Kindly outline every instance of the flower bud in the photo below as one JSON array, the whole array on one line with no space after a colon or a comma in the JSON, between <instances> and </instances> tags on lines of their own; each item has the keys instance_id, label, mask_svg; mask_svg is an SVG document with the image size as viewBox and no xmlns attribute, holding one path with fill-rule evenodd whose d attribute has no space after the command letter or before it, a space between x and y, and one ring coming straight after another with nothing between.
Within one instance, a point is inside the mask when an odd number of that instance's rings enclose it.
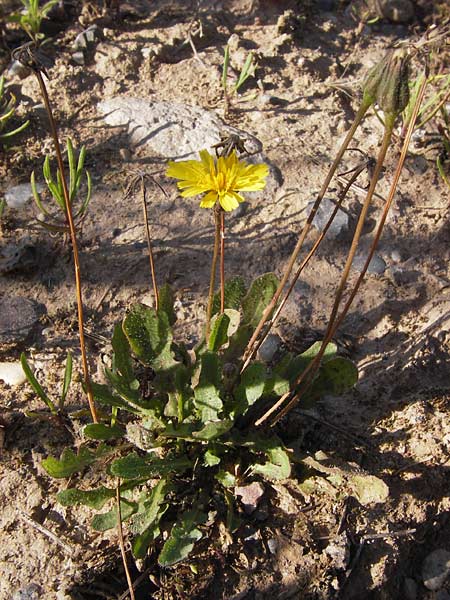
<instances>
[{"instance_id":1,"label":"flower bud","mask_svg":"<svg viewBox=\"0 0 450 600\"><path fill-rule=\"evenodd\" d=\"M364 100L369 103L377 102L382 110L386 113L395 117L406 108L409 100L409 87L408 83L409 75L409 58L404 49L396 49L389 51L381 61L370 70L363 85Z\"/></svg>"}]
</instances>

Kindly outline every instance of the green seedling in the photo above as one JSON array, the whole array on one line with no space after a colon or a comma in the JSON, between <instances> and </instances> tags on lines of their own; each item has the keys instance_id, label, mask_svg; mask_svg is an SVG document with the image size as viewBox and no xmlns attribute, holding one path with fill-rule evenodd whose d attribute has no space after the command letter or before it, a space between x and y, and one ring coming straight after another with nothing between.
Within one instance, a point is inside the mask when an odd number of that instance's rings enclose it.
<instances>
[{"instance_id":1,"label":"green seedling","mask_svg":"<svg viewBox=\"0 0 450 600\"><path fill-rule=\"evenodd\" d=\"M16 99L14 95L10 93L8 100L5 96L5 79L3 75L0 78L0 143L4 143L27 128L29 124L29 120L13 130L6 131L9 122L13 117L16 111Z\"/></svg>"},{"instance_id":2,"label":"green seedling","mask_svg":"<svg viewBox=\"0 0 450 600\"><path fill-rule=\"evenodd\" d=\"M55 404L38 381L35 376L28 362L24 353L22 353L20 358L23 371L29 383L36 394L45 404L49 410L52 416L59 416L64 407L65 402L72 380L72 357L69 351L67 355L62 388L60 397L57 403ZM29 417L35 414L29 413Z\"/></svg>"},{"instance_id":3,"label":"green seedling","mask_svg":"<svg viewBox=\"0 0 450 600\"><path fill-rule=\"evenodd\" d=\"M45 37L40 31L42 20L46 18L51 9L57 4L59 0L49 0L42 6L39 5L39 0L21 0L24 8L20 13L14 13L8 17L8 21L16 23L25 31L34 42L37 42Z\"/></svg>"},{"instance_id":4,"label":"green seedling","mask_svg":"<svg viewBox=\"0 0 450 600\"><path fill-rule=\"evenodd\" d=\"M90 201L92 188L90 173L84 169L84 165L86 154L85 146L82 147L78 156L78 160L76 160L72 142L69 137L67 144L67 155L69 170L69 184L68 186L69 198L72 210L78 198L84 173L86 181L87 189L84 199L80 202L77 210L73 212L73 218L79 222L84 218ZM61 175L58 168L55 181L51 171L49 155L45 157L43 168L43 173L46 185L50 193L58 208L66 215L66 205ZM34 199L37 206L44 215L49 218L49 221L38 220L39 224L52 231L67 231L66 225L54 220L53 213L46 208L37 189L35 174L33 170L31 177L31 185Z\"/></svg>"},{"instance_id":5,"label":"green seedling","mask_svg":"<svg viewBox=\"0 0 450 600\"><path fill-rule=\"evenodd\" d=\"M228 43L225 47L224 54L221 82L224 95L224 115L226 116L228 113L232 99L239 93L239 90L248 79L252 76L254 76L256 66L254 62L254 55L251 51L247 56L245 62L235 83L230 87L228 82L229 78L230 56L230 51Z\"/></svg>"}]
</instances>

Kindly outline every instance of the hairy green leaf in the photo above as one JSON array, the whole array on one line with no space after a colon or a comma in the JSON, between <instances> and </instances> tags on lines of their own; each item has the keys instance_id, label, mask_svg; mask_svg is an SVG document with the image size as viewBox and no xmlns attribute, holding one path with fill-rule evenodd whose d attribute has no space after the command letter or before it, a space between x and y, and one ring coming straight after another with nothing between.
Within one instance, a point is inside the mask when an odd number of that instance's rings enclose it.
<instances>
[{"instance_id":1,"label":"hairy green leaf","mask_svg":"<svg viewBox=\"0 0 450 600\"><path fill-rule=\"evenodd\" d=\"M256 445L256 448L264 452L268 460L265 464L257 464L252 467L252 474L258 474L269 480L279 480L289 477L291 470L290 463L288 455L276 438L271 438L263 441L259 441Z\"/></svg>"},{"instance_id":2,"label":"hairy green leaf","mask_svg":"<svg viewBox=\"0 0 450 600\"><path fill-rule=\"evenodd\" d=\"M124 333L121 324L117 324L114 329L113 336L111 341L114 353L114 366L113 370L118 372L118 373L126 382L130 384L136 381L131 356L131 348L127 338Z\"/></svg>"},{"instance_id":3,"label":"hairy green leaf","mask_svg":"<svg viewBox=\"0 0 450 600\"><path fill-rule=\"evenodd\" d=\"M166 313L170 327L176 322L176 317L174 309L174 294L171 286L166 283L159 288L159 309Z\"/></svg>"},{"instance_id":4,"label":"hairy green leaf","mask_svg":"<svg viewBox=\"0 0 450 600\"><path fill-rule=\"evenodd\" d=\"M233 487L236 485L237 481L236 476L229 472L230 471L221 470L215 475L215 479L221 483L225 488Z\"/></svg>"},{"instance_id":5,"label":"hairy green leaf","mask_svg":"<svg viewBox=\"0 0 450 600\"><path fill-rule=\"evenodd\" d=\"M245 414L248 408L254 404L263 394L265 386L266 376L266 368L264 364L255 361L249 365L241 375L241 380L236 390L236 394L235 396L238 403L237 407L236 414Z\"/></svg>"},{"instance_id":6,"label":"hairy green leaf","mask_svg":"<svg viewBox=\"0 0 450 600\"><path fill-rule=\"evenodd\" d=\"M148 478L164 475L174 471L179 473L184 471L192 466L192 462L185 457L173 458L169 456L162 459L152 456L142 457L133 452L124 457L116 460L111 465L111 473L116 476L125 479Z\"/></svg>"},{"instance_id":7,"label":"hairy green leaf","mask_svg":"<svg viewBox=\"0 0 450 600\"><path fill-rule=\"evenodd\" d=\"M92 526L95 531L103 532L118 526L118 514L117 505L115 504L111 510L105 513L95 515L92 521ZM137 511L138 507L137 502L133 502L122 498L120 499L121 517L122 522L126 521Z\"/></svg>"},{"instance_id":8,"label":"hairy green leaf","mask_svg":"<svg viewBox=\"0 0 450 600\"><path fill-rule=\"evenodd\" d=\"M205 352L201 358L201 367L199 381L194 390L194 403L200 415L201 419L204 423L210 421L218 420L218 414L223 405L219 393L220 375L219 364L219 360L216 354L209 352Z\"/></svg>"},{"instance_id":9,"label":"hairy green leaf","mask_svg":"<svg viewBox=\"0 0 450 600\"><path fill-rule=\"evenodd\" d=\"M87 466L91 464L96 460L98 451L94 453L84 446L81 446L77 455L72 450L67 448L63 450L60 459L49 457L45 459L41 463L43 467L50 476L56 478L66 478L82 470Z\"/></svg>"},{"instance_id":10,"label":"hairy green leaf","mask_svg":"<svg viewBox=\"0 0 450 600\"><path fill-rule=\"evenodd\" d=\"M228 330L230 322L229 316L224 313L222 314L216 315L212 318L211 323L211 329L209 338L208 343L208 349L213 352L217 352L221 346L225 344L228 340Z\"/></svg>"},{"instance_id":11,"label":"hairy green leaf","mask_svg":"<svg viewBox=\"0 0 450 600\"><path fill-rule=\"evenodd\" d=\"M105 424L99 423L92 423L85 426L83 430L84 436L90 439L101 440L108 440L115 439L125 436L125 430L121 427L117 425L109 426Z\"/></svg>"},{"instance_id":12,"label":"hairy green leaf","mask_svg":"<svg viewBox=\"0 0 450 600\"><path fill-rule=\"evenodd\" d=\"M254 280L248 293L242 301L243 319L243 323L248 323L255 327L260 320L267 306L272 299L277 289L279 283L277 277L272 273L267 273Z\"/></svg>"},{"instance_id":13,"label":"hairy green leaf","mask_svg":"<svg viewBox=\"0 0 450 600\"><path fill-rule=\"evenodd\" d=\"M57 494L57 499L60 504L64 506L73 506L79 504L98 510L100 510L109 499L114 498L116 494L116 490L101 486L95 489L86 491L75 488L70 488L62 491Z\"/></svg>"},{"instance_id":14,"label":"hairy green leaf","mask_svg":"<svg viewBox=\"0 0 450 600\"><path fill-rule=\"evenodd\" d=\"M206 521L207 515L198 510L189 510L182 514L178 522L172 528L171 532L162 549L158 561L161 566L166 567L173 565L183 560L189 555L197 541L201 539L202 533L197 527Z\"/></svg>"},{"instance_id":15,"label":"hairy green leaf","mask_svg":"<svg viewBox=\"0 0 450 600\"><path fill-rule=\"evenodd\" d=\"M246 288L245 283L242 277L236 277L225 281L224 308L227 309L239 310L243 299L246 293ZM220 309L220 293L216 293L214 297L212 311L212 315L219 313Z\"/></svg>"},{"instance_id":16,"label":"hairy green leaf","mask_svg":"<svg viewBox=\"0 0 450 600\"><path fill-rule=\"evenodd\" d=\"M221 421L212 421L205 423L203 428L198 431L194 431L191 436L195 439L209 441L217 438L227 432L232 428L233 424L233 420L223 420Z\"/></svg>"}]
</instances>

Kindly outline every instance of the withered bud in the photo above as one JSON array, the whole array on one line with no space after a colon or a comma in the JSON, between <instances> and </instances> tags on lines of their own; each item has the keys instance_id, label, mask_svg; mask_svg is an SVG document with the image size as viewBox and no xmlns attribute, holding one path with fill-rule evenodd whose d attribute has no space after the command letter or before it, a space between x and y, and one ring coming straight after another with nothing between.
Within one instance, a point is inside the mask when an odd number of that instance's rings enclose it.
<instances>
[{"instance_id":1,"label":"withered bud","mask_svg":"<svg viewBox=\"0 0 450 600\"><path fill-rule=\"evenodd\" d=\"M377 102L381 109L386 113L395 117L405 109L409 100L409 57L404 49L394 49L389 51L381 61L370 70L363 85L364 101L371 103Z\"/></svg>"}]
</instances>

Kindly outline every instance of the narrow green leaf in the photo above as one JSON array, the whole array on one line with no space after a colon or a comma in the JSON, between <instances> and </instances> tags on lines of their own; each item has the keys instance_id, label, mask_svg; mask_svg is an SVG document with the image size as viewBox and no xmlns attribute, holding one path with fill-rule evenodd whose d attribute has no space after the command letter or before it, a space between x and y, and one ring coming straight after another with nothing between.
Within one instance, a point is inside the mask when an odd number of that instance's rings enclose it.
<instances>
[{"instance_id":1,"label":"narrow green leaf","mask_svg":"<svg viewBox=\"0 0 450 600\"><path fill-rule=\"evenodd\" d=\"M172 288L167 283L159 288L159 309L166 313L170 327L176 322L176 317L174 309L174 303L175 297Z\"/></svg>"},{"instance_id":2,"label":"narrow green leaf","mask_svg":"<svg viewBox=\"0 0 450 600\"><path fill-rule=\"evenodd\" d=\"M26 357L24 353L22 353L20 358L23 371L26 376L29 383L35 392L47 406L52 414L57 415L58 411L55 405L45 392L35 377L27 361Z\"/></svg>"},{"instance_id":3,"label":"narrow green leaf","mask_svg":"<svg viewBox=\"0 0 450 600\"><path fill-rule=\"evenodd\" d=\"M239 76L238 80L235 85L236 91L240 90L239 89L252 74L250 69L252 65L253 59L253 54L251 51L247 56L246 60Z\"/></svg>"},{"instance_id":4,"label":"narrow green leaf","mask_svg":"<svg viewBox=\"0 0 450 600\"><path fill-rule=\"evenodd\" d=\"M66 364L64 374L63 386L60 403L60 408L64 407L65 400L71 383L72 377L72 373L73 365L72 356L70 352L68 352L66 360Z\"/></svg>"},{"instance_id":5,"label":"narrow green leaf","mask_svg":"<svg viewBox=\"0 0 450 600\"><path fill-rule=\"evenodd\" d=\"M108 386L91 382L91 386L92 390L95 400L101 404L114 407L123 409L134 414L140 414L140 410L138 408L134 407L124 400L116 395L112 394Z\"/></svg>"},{"instance_id":6,"label":"narrow green leaf","mask_svg":"<svg viewBox=\"0 0 450 600\"><path fill-rule=\"evenodd\" d=\"M121 324L117 324L114 329L113 335L111 343L113 348L114 356L114 368L124 379L127 383L136 382L131 355L131 348L127 338L124 333Z\"/></svg>"},{"instance_id":7,"label":"narrow green leaf","mask_svg":"<svg viewBox=\"0 0 450 600\"><path fill-rule=\"evenodd\" d=\"M224 313L224 314L215 315L211 321L211 329L209 338L208 343L208 349L213 352L217 352L221 346L225 344L228 340L228 330L230 322L229 316Z\"/></svg>"},{"instance_id":8,"label":"narrow green leaf","mask_svg":"<svg viewBox=\"0 0 450 600\"><path fill-rule=\"evenodd\" d=\"M176 524L172 528L171 532L163 547L160 555L158 561L161 566L166 567L173 565L183 560L189 555L197 541L201 539L202 533L197 527L207 521L207 515L198 510L189 510L184 513Z\"/></svg>"}]
</instances>

